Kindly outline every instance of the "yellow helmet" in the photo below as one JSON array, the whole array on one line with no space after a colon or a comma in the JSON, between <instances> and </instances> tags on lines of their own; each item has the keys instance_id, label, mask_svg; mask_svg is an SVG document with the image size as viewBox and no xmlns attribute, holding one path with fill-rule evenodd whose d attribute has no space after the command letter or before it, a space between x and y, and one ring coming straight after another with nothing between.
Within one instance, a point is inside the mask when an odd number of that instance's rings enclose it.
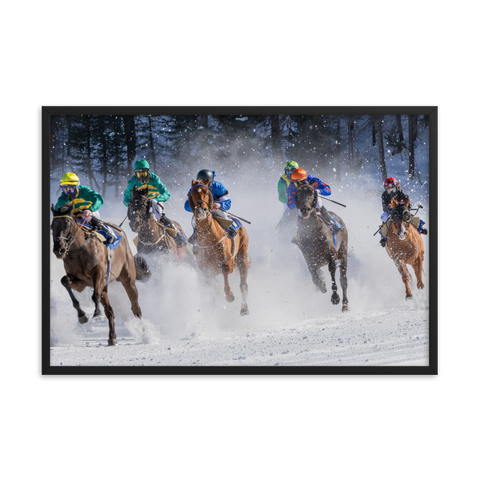
<instances>
[{"instance_id":1,"label":"yellow helmet","mask_svg":"<svg viewBox=\"0 0 480 480\"><path fill-rule=\"evenodd\" d=\"M71 172L66 172L61 178L60 182L60 186L67 185L71 185L78 186L80 182L79 183L79 178L76 174Z\"/></svg>"}]
</instances>

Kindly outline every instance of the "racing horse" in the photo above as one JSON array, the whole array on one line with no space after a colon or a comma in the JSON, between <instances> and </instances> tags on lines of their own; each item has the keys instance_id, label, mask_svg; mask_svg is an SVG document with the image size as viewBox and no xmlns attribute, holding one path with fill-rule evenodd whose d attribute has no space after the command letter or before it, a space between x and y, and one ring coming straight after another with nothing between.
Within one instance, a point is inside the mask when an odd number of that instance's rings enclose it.
<instances>
[{"instance_id":1,"label":"racing horse","mask_svg":"<svg viewBox=\"0 0 480 480\"><path fill-rule=\"evenodd\" d=\"M81 307L72 290L81 292L87 287L93 288L92 298L95 308L92 320L97 321L103 319L99 306L101 302L109 322L109 331L108 346L117 345L115 329L114 313L108 297L108 285L114 280L121 282L126 291L131 303L131 308L135 317L141 318L142 314L138 299L138 293L135 282L137 274L136 264L124 232L117 226L109 223L109 226L115 229L117 234L122 236L118 245L109 252L105 244L100 240L95 232L89 232L80 226L72 215L74 204L70 202L56 210L52 204L51 209L53 215L51 230L53 237L53 252L57 258L63 260L66 274L60 281L68 292L74 307L77 311L79 323L84 324L88 322L89 318Z\"/></svg>"},{"instance_id":2,"label":"racing horse","mask_svg":"<svg viewBox=\"0 0 480 480\"><path fill-rule=\"evenodd\" d=\"M422 276L424 256L424 247L423 240L417 229L411 225L411 215L409 209L410 201L408 196L400 193L392 199L390 206L394 209L390 216L391 222L387 222L387 241L385 246L388 254L395 264L401 276L406 289L406 301L413 298L409 285L412 278L407 268L407 264L412 266L417 280L417 289L423 289L424 285L422 280Z\"/></svg>"},{"instance_id":3,"label":"racing horse","mask_svg":"<svg viewBox=\"0 0 480 480\"><path fill-rule=\"evenodd\" d=\"M327 264L332 282L332 291L331 302L335 305L339 304L340 298L337 292L337 286L335 278L337 265L340 269L340 283L343 292L342 305L342 312L350 310L347 297L347 269L348 233L345 224L341 218L332 212L328 212L343 226L335 236L331 230L317 214L317 206L318 192L312 185L301 185L295 195L295 207L300 210L301 214L298 218L299 247L305 259L314 284L319 288L322 293L326 293L327 289L323 272L321 268Z\"/></svg>"},{"instance_id":4,"label":"racing horse","mask_svg":"<svg viewBox=\"0 0 480 480\"><path fill-rule=\"evenodd\" d=\"M237 234L232 241L227 231L213 218L212 212L214 204L213 197L209 189L199 181L192 180L191 189L188 195L188 201L195 218L195 244L193 251L197 259L197 263L200 270L205 276L210 277L223 273L225 298L229 302L233 302L235 298L231 290L227 276L232 273L236 265L240 275L240 288L242 296L241 316L249 314L247 302L248 287L247 278L250 261L248 254L249 237L243 225L237 230Z\"/></svg>"},{"instance_id":5,"label":"racing horse","mask_svg":"<svg viewBox=\"0 0 480 480\"><path fill-rule=\"evenodd\" d=\"M163 253L168 253L181 256L181 252L177 247L176 241L168 232L169 228L162 224L156 222L152 213L152 202L148 197L148 189L133 187L132 198L128 207L128 216L131 230L138 234L138 242L137 246L138 254ZM173 222L177 229L185 236L183 229L178 222L174 221ZM188 244L182 250L189 252Z\"/></svg>"}]
</instances>

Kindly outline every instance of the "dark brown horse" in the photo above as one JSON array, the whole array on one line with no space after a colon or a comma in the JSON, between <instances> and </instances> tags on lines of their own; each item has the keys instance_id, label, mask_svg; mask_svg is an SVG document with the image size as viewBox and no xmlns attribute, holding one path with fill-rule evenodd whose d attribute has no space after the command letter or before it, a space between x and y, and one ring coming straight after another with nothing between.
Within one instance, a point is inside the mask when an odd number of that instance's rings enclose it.
<instances>
[{"instance_id":1,"label":"dark brown horse","mask_svg":"<svg viewBox=\"0 0 480 480\"><path fill-rule=\"evenodd\" d=\"M239 228L236 235L232 241L226 230L214 219L212 212L214 204L213 197L209 189L202 182L192 180L192 188L188 195L189 205L195 217L195 245L193 251L197 259L199 269L206 276L214 276L222 273L224 277L224 287L225 297L228 302L234 302L234 297L228 281L228 275L232 273L236 265L240 274L240 288L242 295L241 315L249 314L247 302L248 286L246 281L249 267L248 245L250 240L244 226Z\"/></svg>"},{"instance_id":2,"label":"dark brown horse","mask_svg":"<svg viewBox=\"0 0 480 480\"><path fill-rule=\"evenodd\" d=\"M184 254L191 254L191 247L187 245L179 249L175 240L171 234L176 234L175 230L155 221L153 214L153 207L152 202L148 197L148 189L144 188L138 188L134 186L132 197L128 209L128 216L131 230L138 234L138 240L137 249L139 254L164 253L168 253L173 256L180 257ZM184 231L178 222L172 221L178 231L185 237Z\"/></svg>"},{"instance_id":3,"label":"dark brown horse","mask_svg":"<svg viewBox=\"0 0 480 480\"><path fill-rule=\"evenodd\" d=\"M92 299L95 305L95 309L92 320L97 321L103 318L99 306L99 301L103 305L109 324L109 331L108 346L117 344L115 329L114 314L107 292L109 284L114 280L121 282L126 291L131 303L132 311L136 318L141 318L142 314L138 301L138 294L135 281L137 275L135 262L124 232L117 225L109 224L121 237L120 244L110 251L94 232L89 232L80 226L72 215L74 204L70 203L55 210L53 204L51 208L53 215L51 229L53 237L53 252L57 258L63 260L66 274L60 281L68 292L78 315L78 320L82 325L89 321L88 317L82 309L72 290L81 292L87 287L93 288Z\"/></svg>"},{"instance_id":4,"label":"dark brown horse","mask_svg":"<svg viewBox=\"0 0 480 480\"><path fill-rule=\"evenodd\" d=\"M339 216L329 211L342 226L336 236L336 245L332 231L317 214L317 192L315 188L309 185L303 185L298 188L295 197L295 203L301 214L298 218L298 232L300 236L299 247L305 259L314 284L324 293L327 291L324 275L321 268L327 264L331 276L332 284L332 291L331 302L335 305L339 304L340 298L337 292L337 286L335 278L336 266L340 267L340 282L343 292L342 311L350 310L347 297L347 268L348 234L345 224Z\"/></svg>"},{"instance_id":5,"label":"dark brown horse","mask_svg":"<svg viewBox=\"0 0 480 480\"><path fill-rule=\"evenodd\" d=\"M407 265L412 265L416 276L418 289L423 289L422 275L424 256L424 249L423 240L417 229L410 223L412 218L409 209L409 198L405 195L400 194L393 198L390 205L393 209L390 220L387 224L388 230L386 248L388 254L395 264L401 276L406 288L406 299L412 299L413 296L409 287L409 280L411 280L411 276L407 269Z\"/></svg>"}]
</instances>

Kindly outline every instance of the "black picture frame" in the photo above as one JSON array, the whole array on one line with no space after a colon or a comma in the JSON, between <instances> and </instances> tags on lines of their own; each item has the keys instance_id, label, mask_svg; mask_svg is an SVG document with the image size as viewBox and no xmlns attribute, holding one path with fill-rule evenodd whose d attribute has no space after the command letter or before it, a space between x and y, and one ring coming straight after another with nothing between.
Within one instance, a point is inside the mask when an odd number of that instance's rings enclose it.
<instances>
[{"instance_id":1,"label":"black picture frame","mask_svg":"<svg viewBox=\"0 0 480 480\"><path fill-rule=\"evenodd\" d=\"M438 163L438 107L403 107L399 106L385 107L360 106L346 107L261 107L257 106L247 107L207 106L189 107L119 107L102 107L98 106L84 107L75 106L71 107L42 107L42 229L41 233L42 247L42 357L41 371L43 375L215 375L438 375ZM129 366L50 366L50 290L49 229L51 218L49 189L50 169L50 118L54 115L279 115L281 114L314 115L429 115L429 167L430 185L429 196L430 200L429 227L429 268L427 273L429 277L429 366L252 366Z\"/></svg>"}]
</instances>

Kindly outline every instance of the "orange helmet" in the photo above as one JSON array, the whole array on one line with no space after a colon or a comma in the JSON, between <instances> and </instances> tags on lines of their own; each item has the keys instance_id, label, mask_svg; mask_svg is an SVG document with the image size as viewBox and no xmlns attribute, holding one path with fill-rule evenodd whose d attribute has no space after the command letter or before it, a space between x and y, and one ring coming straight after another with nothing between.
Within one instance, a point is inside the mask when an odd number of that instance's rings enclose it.
<instances>
[{"instance_id":1,"label":"orange helmet","mask_svg":"<svg viewBox=\"0 0 480 480\"><path fill-rule=\"evenodd\" d=\"M291 176L292 180L296 182L297 181L305 180L307 178L307 174L305 170L302 168L296 168L298 169L294 170Z\"/></svg>"}]
</instances>

